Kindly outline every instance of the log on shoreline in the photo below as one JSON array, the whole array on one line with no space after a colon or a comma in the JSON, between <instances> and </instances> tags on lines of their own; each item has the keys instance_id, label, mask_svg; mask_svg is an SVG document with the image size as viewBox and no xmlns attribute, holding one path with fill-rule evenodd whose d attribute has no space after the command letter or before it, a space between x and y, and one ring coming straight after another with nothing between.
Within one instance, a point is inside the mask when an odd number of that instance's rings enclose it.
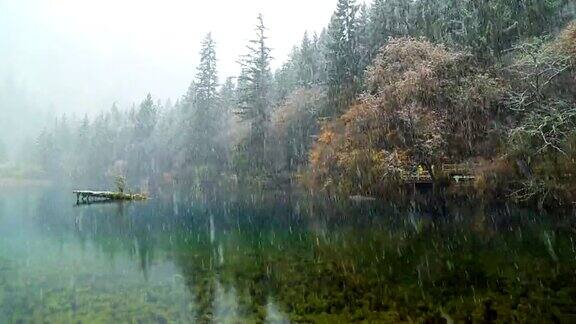
<instances>
[{"instance_id":1,"label":"log on shoreline","mask_svg":"<svg viewBox=\"0 0 576 324\"><path fill-rule=\"evenodd\" d=\"M94 191L76 190L72 192L77 195L77 203L80 203L80 201L86 202L90 202L92 200L114 200L118 201L125 200L145 200L149 198L143 194L128 194L119 192L101 191Z\"/></svg>"}]
</instances>

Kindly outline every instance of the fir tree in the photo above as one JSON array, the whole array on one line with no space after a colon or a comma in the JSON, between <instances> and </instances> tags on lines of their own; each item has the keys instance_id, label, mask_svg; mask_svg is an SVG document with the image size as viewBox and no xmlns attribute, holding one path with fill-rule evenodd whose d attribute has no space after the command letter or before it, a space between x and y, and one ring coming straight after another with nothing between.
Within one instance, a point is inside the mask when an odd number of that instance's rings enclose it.
<instances>
[{"instance_id":1,"label":"fir tree","mask_svg":"<svg viewBox=\"0 0 576 324\"><path fill-rule=\"evenodd\" d=\"M195 162L205 170L209 168L212 170L216 167L222 150L219 144L220 128L222 121L222 113L220 109L220 100L218 90L218 84L217 63L215 45L210 32L202 43L202 48L200 52L200 62L197 70L197 74L188 95L190 103L191 101L189 138L192 151L192 155L190 159Z\"/></svg>"},{"instance_id":2,"label":"fir tree","mask_svg":"<svg viewBox=\"0 0 576 324\"><path fill-rule=\"evenodd\" d=\"M196 87L198 104L205 107L208 111L215 108L217 97L218 78L217 74L215 44L210 33L209 32L202 43L202 48L200 54L200 61L196 78Z\"/></svg>"},{"instance_id":3,"label":"fir tree","mask_svg":"<svg viewBox=\"0 0 576 324\"><path fill-rule=\"evenodd\" d=\"M356 63L357 65L357 69L358 77L361 78L364 70L370 63L372 61L372 57L370 49L369 28L369 17L368 10L365 4L362 4L359 8L359 12L357 22L357 26L355 32L356 56L358 59Z\"/></svg>"},{"instance_id":4,"label":"fir tree","mask_svg":"<svg viewBox=\"0 0 576 324\"><path fill-rule=\"evenodd\" d=\"M270 62L271 58L270 54L271 50L266 44L267 38L265 34L266 29L264 25L262 15L259 15L256 30L256 37L247 47L249 52L241 58L242 73L239 79L239 105L237 113L243 120L250 122L251 128L251 132L247 147L248 153L255 167L263 167L265 163L265 156L267 141L267 130L269 126L271 105L271 81Z\"/></svg>"},{"instance_id":5,"label":"fir tree","mask_svg":"<svg viewBox=\"0 0 576 324\"><path fill-rule=\"evenodd\" d=\"M135 130L134 134L137 140L143 140L147 138L151 135L156 123L156 116L157 110L153 100L151 94L149 93L144 101L140 104L139 109L135 116Z\"/></svg>"},{"instance_id":6,"label":"fir tree","mask_svg":"<svg viewBox=\"0 0 576 324\"><path fill-rule=\"evenodd\" d=\"M356 50L356 35L357 21L356 17L357 7L354 0L338 0L337 9L328 28L328 41L326 54L328 70L328 92L330 111L326 113L333 115L339 113L351 103L356 95L358 71L358 56Z\"/></svg>"}]
</instances>

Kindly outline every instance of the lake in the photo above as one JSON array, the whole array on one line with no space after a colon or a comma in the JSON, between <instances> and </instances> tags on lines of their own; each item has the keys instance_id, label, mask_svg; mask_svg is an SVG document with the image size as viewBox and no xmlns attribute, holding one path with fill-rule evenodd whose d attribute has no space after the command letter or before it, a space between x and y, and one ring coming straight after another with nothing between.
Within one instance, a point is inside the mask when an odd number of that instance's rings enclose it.
<instances>
[{"instance_id":1,"label":"lake","mask_svg":"<svg viewBox=\"0 0 576 324\"><path fill-rule=\"evenodd\" d=\"M488 204L476 201L418 201L401 205L388 202L339 203L297 194L214 194L209 197L167 189L146 202L97 204L76 206L71 190L58 188L0 189L0 323L94 323L164 323L217 322L221 323L352 322L576 322L576 224L574 215L569 212L555 214L505 205Z\"/></svg>"}]
</instances>

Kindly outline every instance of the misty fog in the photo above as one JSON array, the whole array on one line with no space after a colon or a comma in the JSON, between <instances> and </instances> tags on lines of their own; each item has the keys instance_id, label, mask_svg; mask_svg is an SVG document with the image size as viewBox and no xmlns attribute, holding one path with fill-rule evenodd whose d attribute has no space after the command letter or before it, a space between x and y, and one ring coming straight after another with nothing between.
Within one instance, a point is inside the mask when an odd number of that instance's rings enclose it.
<instances>
[{"instance_id":1,"label":"misty fog","mask_svg":"<svg viewBox=\"0 0 576 324\"><path fill-rule=\"evenodd\" d=\"M576 4L575 0L340 0L160 1L0 0L0 323L572 323L576 321Z\"/></svg>"},{"instance_id":2,"label":"misty fog","mask_svg":"<svg viewBox=\"0 0 576 324\"><path fill-rule=\"evenodd\" d=\"M170 99L174 101L184 94L196 72L200 44L205 34L211 31L218 46L219 77L223 80L240 72L238 61L251 35L257 13L266 15L270 32L270 47L274 49L272 66L277 67L285 60L293 46L297 44L305 31L319 32L330 18L334 4L332 0L279 2L256 0L238 2L222 0L205 2L173 0L165 1L51 1L35 0L13 1L0 1L0 112L0 136L12 143L33 135L55 116L65 113L82 117L87 112L91 117L115 103L124 110L150 93L162 100ZM15 149L12 145L7 145L12 153ZM304 5L308 10L299 10Z\"/></svg>"}]
</instances>

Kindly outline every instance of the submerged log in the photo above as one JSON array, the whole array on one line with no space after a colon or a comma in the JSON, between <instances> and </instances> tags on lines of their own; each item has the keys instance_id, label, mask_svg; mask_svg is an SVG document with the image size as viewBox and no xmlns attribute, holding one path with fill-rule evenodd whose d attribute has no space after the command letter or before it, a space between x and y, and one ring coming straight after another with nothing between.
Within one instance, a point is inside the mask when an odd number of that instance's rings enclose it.
<instances>
[{"instance_id":1,"label":"submerged log","mask_svg":"<svg viewBox=\"0 0 576 324\"><path fill-rule=\"evenodd\" d=\"M128 194L119 192L99 191L86 191L76 190L72 192L77 195L77 203L80 203L81 200L85 202L89 202L91 200L118 200L116 201L125 200L145 200L149 198L143 194Z\"/></svg>"},{"instance_id":2,"label":"submerged log","mask_svg":"<svg viewBox=\"0 0 576 324\"><path fill-rule=\"evenodd\" d=\"M368 202L372 202L376 201L376 198L364 196L358 195L353 195L355 196L350 196L349 199L354 202L359 203Z\"/></svg>"}]
</instances>

